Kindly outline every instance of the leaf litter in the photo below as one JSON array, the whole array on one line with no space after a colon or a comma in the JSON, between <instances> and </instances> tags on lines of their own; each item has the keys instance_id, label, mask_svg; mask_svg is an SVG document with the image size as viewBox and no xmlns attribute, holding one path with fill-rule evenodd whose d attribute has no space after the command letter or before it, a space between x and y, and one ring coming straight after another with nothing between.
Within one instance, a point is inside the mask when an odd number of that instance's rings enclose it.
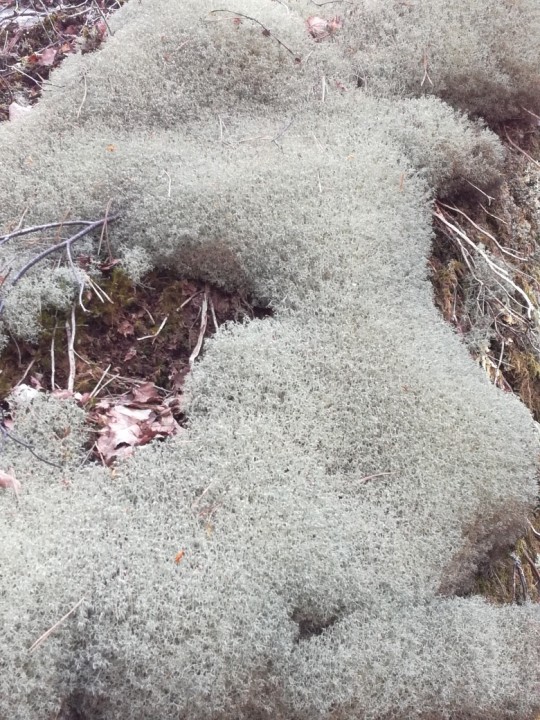
<instances>
[{"instance_id":1,"label":"leaf litter","mask_svg":"<svg viewBox=\"0 0 540 720\"><path fill-rule=\"evenodd\" d=\"M10 343L3 353L3 366L0 375L0 397L7 406L6 417L11 424L14 412L5 401L12 391L29 399L38 394L46 392L59 399L71 399L85 410L90 434L88 456L108 466L130 457L136 447L186 432L183 399L184 382L204 348L204 343L223 323L268 316L270 310L254 307L243 293L227 293L206 283L182 278L167 270L153 270L136 283L128 278L116 262L100 265L101 275L95 289L86 289L84 308L76 304L71 313L42 308L40 320L43 330L37 343L20 341ZM70 353L71 332L69 316L76 326L75 339ZM77 262L84 265L87 260L83 255Z\"/></svg>"}]
</instances>

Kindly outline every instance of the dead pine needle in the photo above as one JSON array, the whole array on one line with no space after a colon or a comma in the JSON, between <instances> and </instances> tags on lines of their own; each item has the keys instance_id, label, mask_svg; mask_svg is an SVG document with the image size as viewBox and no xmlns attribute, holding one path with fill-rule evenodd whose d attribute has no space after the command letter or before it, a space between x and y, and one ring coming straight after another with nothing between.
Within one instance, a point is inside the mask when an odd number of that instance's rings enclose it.
<instances>
[{"instance_id":1,"label":"dead pine needle","mask_svg":"<svg viewBox=\"0 0 540 720\"><path fill-rule=\"evenodd\" d=\"M39 637L32 645L28 650L29 653L31 653L38 649L48 637L56 631L74 612L78 609L85 599L83 596L71 609L50 628Z\"/></svg>"},{"instance_id":2,"label":"dead pine needle","mask_svg":"<svg viewBox=\"0 0 540 720\"><path fill-rule=\"evenodd\" d=\"M359 480L359 482L364 483L376 478L396 474L397 471L388 471L384 472L381 472L372 474L364 477Z\"/></svg>"}]
</instances>

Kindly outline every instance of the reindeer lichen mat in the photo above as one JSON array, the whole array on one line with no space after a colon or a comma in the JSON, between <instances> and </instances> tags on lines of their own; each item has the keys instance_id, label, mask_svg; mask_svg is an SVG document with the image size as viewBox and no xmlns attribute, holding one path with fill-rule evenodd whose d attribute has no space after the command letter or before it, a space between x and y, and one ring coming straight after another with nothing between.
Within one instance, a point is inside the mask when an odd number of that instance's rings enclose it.
<instances>
[{"instance_id":1,"label":"reindeer lichen mat","mask_svg":"<svg viewBox=\"0 0 540 720\"><path fill-rule=\"evenodd\" d=\"M532 603L497 606L470 593L478 570L520 536L536 498L537 435L530 414L517 398L492 386L434 306L428 274L433 199L476 187L486 191L497 182L505 151L492 127L525 112L540 113L540 8L536 0L428 0L412 3L365 0L320 5L306 0L237 0L228 7L205 0L131 0L109 20L110 34L97 52L71 56L54 73L41 101L23 118L0 126L0 232L56 222L56 228L8 239L0 246L3 337L8 344L38 336L45 309L64 313L85 300L90 281L100 285L99 270L87 260L108 252L136 278L151 267L245 293L274 316L222 326L194 365L183 390L188 431L144 447L111 468L87 460L85 411L76 402L40 391L15 394L14 426L2 426L32 447L5 440L0 452L0 470L21 485L0 489L0 716L12 720L228 720L534 719L540 711L540 609Z\"/></svg>"}]
</instances>

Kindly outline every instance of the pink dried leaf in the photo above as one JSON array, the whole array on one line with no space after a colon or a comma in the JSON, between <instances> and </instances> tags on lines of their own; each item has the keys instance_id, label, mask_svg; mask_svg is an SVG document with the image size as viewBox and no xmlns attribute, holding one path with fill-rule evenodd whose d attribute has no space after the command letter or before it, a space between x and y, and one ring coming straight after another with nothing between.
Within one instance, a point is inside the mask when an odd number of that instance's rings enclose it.
<instances>
[{"instance_id":1,"label":"pink dried leaf","mask_svg":"<svg viewBox=\"0 0 540 720\"><path fill-rule=\"evenodd\" d=\"M336 16L328 20L317 16L311 16L306 20L306 25L309 33L317 42L334 35L343 25L342 17Z\"/></svg>"},{"instance_id":2,"label":"pink dried leaf","mask_svg":"<svg viewBox=\"0 0 540 720\"><path fill-rule=\"evenodd\" d=\"M54 62L57 54L57 50L54 46L46 49L39 55L39 59L38 64L42 66L50 67Z\"/></svg>"},{"instance_id":3,"label":"pink dried leaf","mask_svg":"<svg viewBox=\"0 0 540 720\"><path fill-rule=\"evenodd\" d=\"M21 488L20 482L16 479L14 475L6 473L0 470L0 487L7 489L12 489L17 497L18 496Z\"/></svg>"}]
</instances>

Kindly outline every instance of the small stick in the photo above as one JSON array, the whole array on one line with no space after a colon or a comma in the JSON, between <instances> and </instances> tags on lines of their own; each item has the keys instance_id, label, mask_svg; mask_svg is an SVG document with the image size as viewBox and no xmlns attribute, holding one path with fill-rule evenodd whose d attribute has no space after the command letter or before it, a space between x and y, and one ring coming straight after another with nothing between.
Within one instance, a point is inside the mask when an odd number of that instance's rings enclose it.
<instances>
[{"instance_id":1,"label":"small stick","mask_svg":"<svg viewBox=\"0 0 540 720\"><path fill-rule=\"evenodd\" d=\"M37 359L33 358L27 367L23 375L20 379L15 386L16 387L23 383L24 380L35 363Z\"/></svg>"},{"instance_id":2,"label":"small stick","mask_svg":"<svg viewBox=\"0 0 540 720\"><path fill-rule=\"evenodd\" d=\"M169 316L167 315L162 322L159 327L157 331L153 334L148 335L137 338L138 341L140 341L148 339L153 339L155 340L161 332L167 321Z\"/></svg>"},{"instance_id":3,"label":"small stick","mask_svg":"<svg viewBox=\"0 0 540 720\"><path fill-rule=\"evenodd\" d=\"M98 249L98 255L100 254L103 241L104 237L106 242L108 251L109 261L112 261L112 256L108 233L108 216L112 202L112 197L108 202L106 207L104 219L102 225L102 229Z\"/></svg>"},{"instance_id":4,"label":"small stick","mask_svg":"<svg viewBox=\"0 0 540 720\"><path fill-rule=\"evenodd\" d=\"M91 225L93 221L76 220L71 221L66 221L44 224L16 230L12 232L0 237L0 245L2 245L14 237L18 237L48 229L57 228L61 228L65 226L86 225Z\"/></svg>"},{"instance_id":5,"label":"small stick","mask_svg":"<svg viewBox=\"0 0 540 720\"><path fill-rule=\"evenodd\" d=\"M524 107L525 106L521 106L523 110L524 110L531 115L537 119L540 120L540 116Z\"/></svg>"},{"instance_id":6,"label":"small stick","mask_svg":"<svg viewBox=\"0 0 540 720\"><path fill-rule=\"evenodd\" d=\"M89 312L84 305L82 298L84 290L85 284L83 279L82 281L77 271L73 259L69 243L66 247L66 253L70 267L72 271L73 276L79 287L79 291L78 300L80 306L84 313L88 313Z\"/></svg>"},{"instance_id":7,"label":"small stick","mask_svg":"<svg viewBox=\"0 0 540 720\"><path fill-rule=\"evenodd\" d=\"M50 628L39 637L32 645L27 652L33 652L62 624L73 614L84 601L85 599L83 596L67 613Z\"/></svg>"},{"instance_id":8,"label":"small stick","mask_svg":"<svg viewBox=\"0 0 540 720\"><path fill-rule=\"evenodd\" d=\"M89 276L87 276L87 281L89 285L94 291L98 297L99 300L103 303L105 302L104 297L109 303L114 304L114 302L106 292Z\"/></svg>"},{"instance_id":9,"label":"small stick","mask_svg":"<svg viewBox=\"0 0 540 720\"><path fill-rule=\"evenodd\" d=\"M22 227L22 223L27 212L29 208L28 205L24 210L18 223L17 226L16 230L18 230Z\"/></svg>"},{"instance_id":10,"label":"small stick","mask_svg":"<svg viewBox=\"0 0 540 720\"><path fill-rule=\"evenodd\" d=\"M510 224L509 223L498 216L488 211L482 203L479 203L480 206L486 213L500 222L508 226Z\"/></svg>"},{"instance_id":11,"label":"small stick","mask_svg":"<svg viewBox=\"0 0 540 720\"><path fill-rule=\"evenodd\" d=\"M533 534L535 538L539 539L540 541L540 532L536 530L530 521L528 521L528 523Z\"/></svg>"},{"instance_id":12,"label":"small stick","mask_svg":"<svg viewBox=\"0 0 540 720\"><path fill-rule=\"evenodd\" d=\"M109 364L107 368L102 374L101 378L100 379L93 390L89 395L89 399L92 399L99 391L100 386L104 379L110 369L111 365Z\"/></svg>"},{"instance_id":13,"label":"small stick","mask_svg":"<svg viewBox=\"0 0 540 720\"><path fill-rule=\"evenodd\" d=\"M121 377L120 375L113 375L100 387L98 392L101 392L110 384ZM94 397L98 395L95 393Z\"/></svg>"},{"instance_id":14,"label":"small stick","mask_svg":"<svg viewBox=\"0 0 540 720\"><path fill-rule=\"evenodd\" d=\"M208 315L208 291L204 290L204 297L201 310L201 324L197 343L189 358L189 365L190 371L193 367L193 365L201 350L207 325Z\"/></svg>"},{"instance_id":15,"label":"small stick","mask_svg":"<svg viewBox=\"0 0 540 720\"><path fill-rule=\"evenodd\" d=\"M57 322L55 322L55 326L52 334L51 347L51 390L54 391L55 389L55 336L57 328Z\"/></svg>"},{"instance_id":16,"label":"small stick","mask_svg":"<svg viewBox=\"0 0 540 720\"><path fill-rule=\"evenodd\" d=\"M482 194L488 199L489 204L490 204L492 203L490 202L495 200L495 198L489 195L476 185L465 178L465 181L474 188Z\"/></svg>"},{"instance_id":17,"label":"small stick","mask_svg":"<svg viewBox=\"0 0 540 720\"><path fill-rule=\"evenodd\" d=\"M74 345L76 332L75 309L73 305L71 315L71 328L69 322L66 320L66 329L68 349L69 367L69 374L67 384L67 390L73 394L74 387L76 368L74 350Z\"/></svg>"},{"instance_id":18,"label":"small stick","mask_svg":"<svg viewBox=\"0 0 540 720\"><path fill-rule=\"evenodd\" d=\"M499 359L495 375L494 382L495 387L497 384L499 373L500 373L500 369L502 362L505 346L505 344L504 339L501 344L501 347Z\"/></svg>"},{"instance_id":19,"label":"small stick","mask_svg":"<svg viewBox=\"0 0 540 720\"><path fill-rule=\"evenodd\" d=\"M182 309L198 295L201 294L201 291L197 291L189 297L181 304L177 310Z\"/></svg>"},{"instance_id":20,"label":"small stick","mask_svg":"<svg viewBox=\"0 0 540 720\"><path fill-rule=\"evenodd\" d=\"M218 325L216 316L213 302L211 296L209 296L209 301L210 309L214 326L216 333L218 330Z\"/></svg>"}]
</instances>

